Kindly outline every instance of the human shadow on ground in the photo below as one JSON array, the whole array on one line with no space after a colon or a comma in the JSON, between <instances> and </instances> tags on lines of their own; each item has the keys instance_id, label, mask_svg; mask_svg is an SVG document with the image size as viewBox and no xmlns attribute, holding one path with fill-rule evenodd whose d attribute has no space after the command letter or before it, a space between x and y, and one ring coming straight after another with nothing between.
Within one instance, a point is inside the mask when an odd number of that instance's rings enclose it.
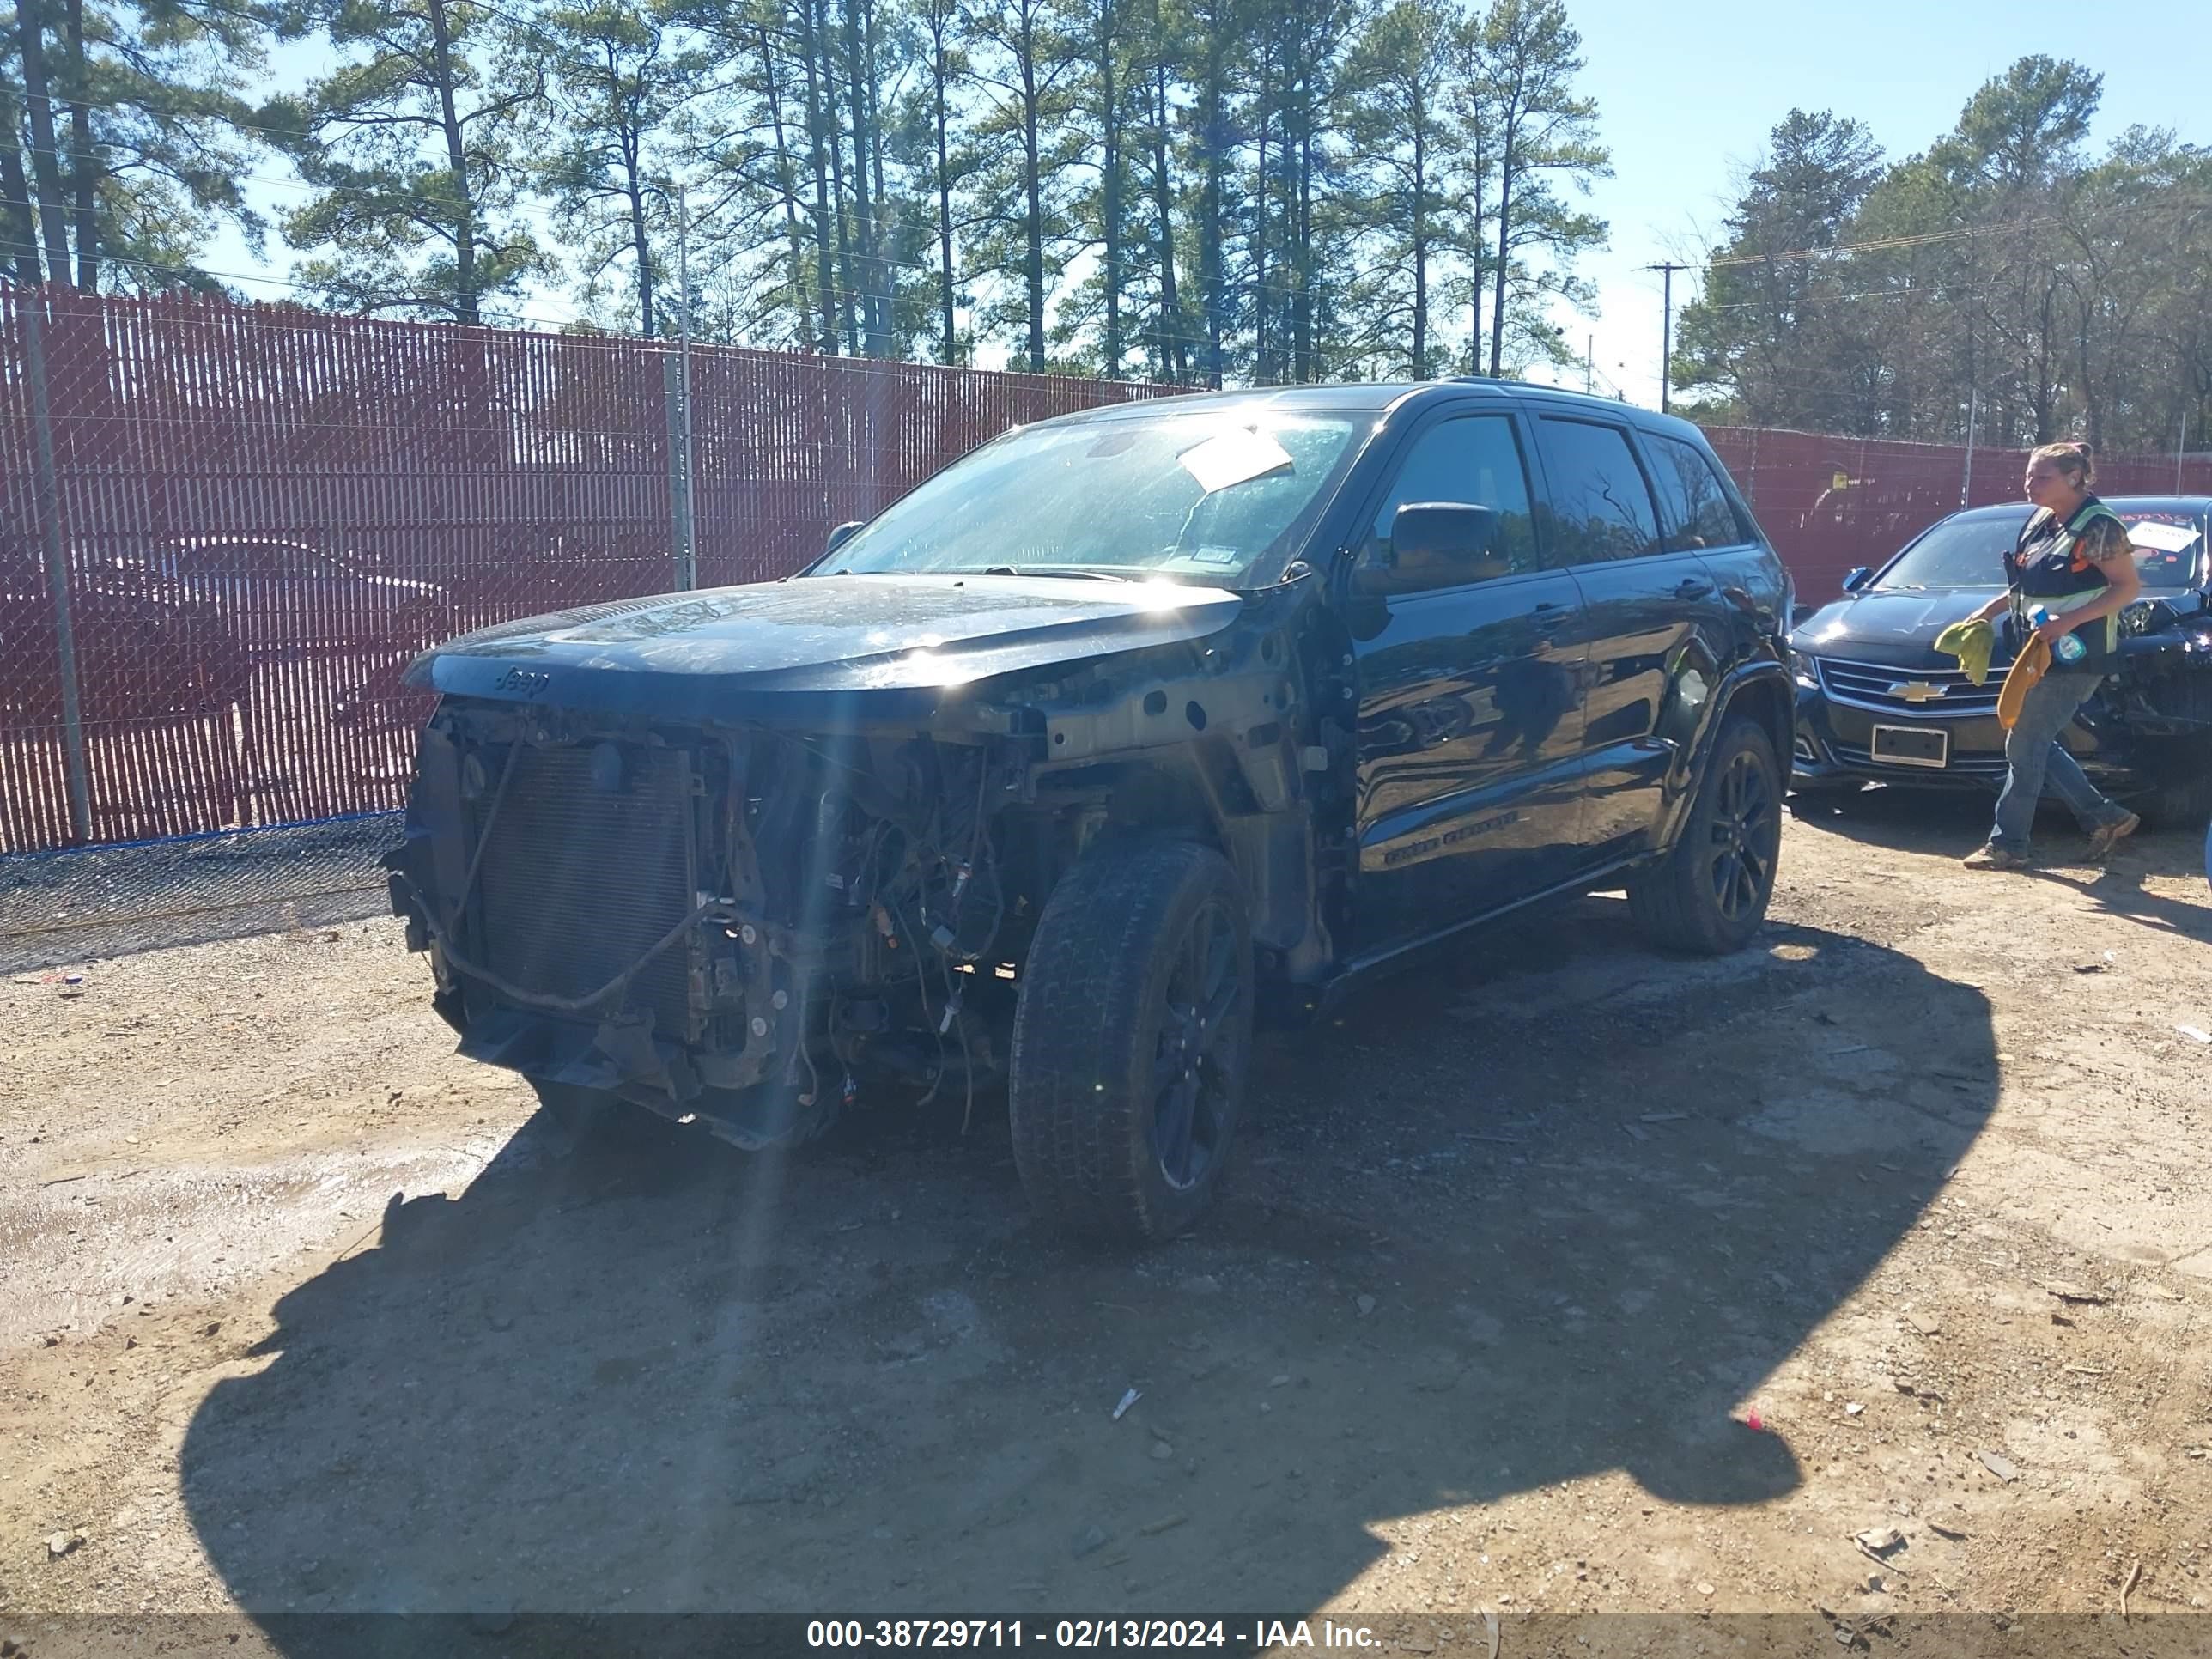
<instances>
[{"instance_id":1,"label":"human shadow on ground","mask_svg":"<svg viewBox=\"0 0 2212 1659\"><path fill-rule=\"evenodd\" d=\"M1264 1042L1239 1162L1218 1211L1191 1240L1138 1255L1066 1249L1026 1214L1002 1129L902 1114L817 1156L747 1158L705 1140L655 1139L625 1156L556 1161L533 1124L461 1194L392 1197L379 1242L284 1294L262 1370L216 1386L190 1425L180 1461L187 1511L232 1597L249 1612L655 1612L676 1609L936 1613L1316 1608L1377 1565L1376 1524L1595 1477L1607 1497L1706 1506L1754 1505L1790 1493L1801 1479L1788 1434L1747 1428L1744 1404L1913 1226L1991 1111L1997 1067L1984 998L1893 951L1817 929L1771 927L1748 951L1719 962L1672 962L1640 947L1618 902L1593 898L1498 934L1452 967L1363 998L1340 1021ZM281 1648L326 1652L335 1623L264 1619Z\"/></svg>"},{"instance_id":2,"label":"human shadow on ground","mask_svg":"<svg viewBox=\"0 0 2212 1659\"><path fill-rule=\"evenodd\" d=\"M2087 861L2087 841L2062 805L2047 799L2041 804L2035 828L2037 867L2014 875L1976 879L2030 879L2072 889L2100 910L2160 932L2212 944L2212 905L2205 902L2205 841L2203 830L2141 830L2123 842L2104 866ZM1987 838L1990 798L1970 791L1917 791L1881 788L1832 799L1799 797L1792 800L1796 817L1828 831L1888 850L1964 857ZM2148 879L2179 878L2187 884L2188 896L2177 900L2146 890Z\"/></svg>"}]
</instances>

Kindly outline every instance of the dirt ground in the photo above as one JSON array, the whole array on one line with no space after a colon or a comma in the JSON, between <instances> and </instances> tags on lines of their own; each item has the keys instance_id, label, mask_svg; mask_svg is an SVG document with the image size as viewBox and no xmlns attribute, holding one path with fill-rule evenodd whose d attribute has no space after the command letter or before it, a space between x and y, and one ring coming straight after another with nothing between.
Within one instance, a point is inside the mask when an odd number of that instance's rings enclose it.
<instances>
[{"instance_id":1,"label":"dirt ground","mask_svg":"<svg viewBox=\"0 0 2212 1659\"><path fill-rule=\"evenodd\" d=\"M1061 1248L1026 1215L1000 1120L883 1102L819 1150L757 1158L671 1130L609 1160L563 1158L517 1080L456 1060L392 923L356 923L89 963L81 989L40 972L0 987L0 1612L794 1610L798 1612L1395 1614L1480 1631L1477 1612L1894 1613L2187 1610L2212 1598L2212 1188L2203 1152L2212 1110L2212 912L2196 840L2141 836L2105 871L2061 863L2031 877L1963 873L1984 808L1877 794L1792 822L1771 926L1753 951L1719 963L1662 960L1636 944L1620 902L1599 897L1496 934L1449 971L1366 996L1332 1025L1265 1041L1239 1160L1218 1212L1194 1238L1131 1259ZM283 1650L274 1626L228 1652Z\"/></svg>"}]
</instances>

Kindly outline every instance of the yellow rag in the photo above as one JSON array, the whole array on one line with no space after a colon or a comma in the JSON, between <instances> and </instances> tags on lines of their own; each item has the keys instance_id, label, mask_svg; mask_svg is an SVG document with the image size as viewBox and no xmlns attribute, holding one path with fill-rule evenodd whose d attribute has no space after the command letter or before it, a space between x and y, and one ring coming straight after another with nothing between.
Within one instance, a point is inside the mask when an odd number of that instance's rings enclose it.
<instances>
[{"instance_id":1,"label":"yellow rag","mask_svg":"<svg viewBox=\"0 0 2212 1659\"><path fill-rule=\"evenodd\" d=\"M1993 624L1985 618L1975 618L1953 624L1942 631L1935 642L1935 650L1958 658L1970 682L1977 688L1985 684L1995 646L1996 634Z\"/></svg>"},{"instance_id":2,"label":"yellow rag","mask_svg":"<svg viewBox=\"0 0 2212 1659\"><path fill-rule=\"evenodd\" d=\"M2020 652L2002 687L1996 713L2000 726L2008 732L2014 726L2021 707L2029 690L2045 676L2053 661L2051 648L2039 635L2030 635L2027 646Z\"/></svg>"}]
</instances>

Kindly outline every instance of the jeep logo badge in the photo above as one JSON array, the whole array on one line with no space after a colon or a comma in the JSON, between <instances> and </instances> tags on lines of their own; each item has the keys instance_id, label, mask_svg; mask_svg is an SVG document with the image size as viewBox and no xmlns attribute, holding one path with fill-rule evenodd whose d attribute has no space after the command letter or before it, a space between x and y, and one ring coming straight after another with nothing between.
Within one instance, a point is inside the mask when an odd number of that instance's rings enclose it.
<instances>
[{"instance_id":1,"label":"jeep logo badge","mask_svg":"<svg viewBox=\"0 0 2212 1659\"><path fill-rule=\"evenodd\" d=\"M1946 694L1946 686L1923 681L1893 683L1888 689L1888 695L1916 704L1942 699Z\"/></svg>"},{"instance_id":2,"label":"jeep logo badge","mask_svg":"<svg viewBox=\"0 0 2212 1659\"><path fill-rule=\"evenodd\" d=\"M533 700L543 695L550 684L550 675L544 672L514 667L507 670L495 681L492 689L495 692L502 692L527 700Z\"/></svg>"}]
</instances>

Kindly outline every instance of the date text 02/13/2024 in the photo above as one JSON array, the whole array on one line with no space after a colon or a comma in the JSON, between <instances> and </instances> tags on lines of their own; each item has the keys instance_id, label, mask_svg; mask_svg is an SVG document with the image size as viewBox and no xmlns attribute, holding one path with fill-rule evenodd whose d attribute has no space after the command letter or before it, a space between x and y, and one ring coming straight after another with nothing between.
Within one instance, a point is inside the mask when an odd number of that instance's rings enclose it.
<instances>
[{"instance_id":1,"label":"date text 02/13/2024","mask_svg":"<svg viewBox=\"0 0 2212 1659\"><path fill-rule=\"evenodd\" d=\"M1056 1650L1206 1649L1247 1651L1314 1648L1368 1650L1381 1645L1374 1632L1365 1626L1304 1620L1111 1619L925 1619L900 1620L811 1620L806 1629L807 1646L816 1650L986 1650L1031 1648Z\"/></svg>"}]
</instances>

